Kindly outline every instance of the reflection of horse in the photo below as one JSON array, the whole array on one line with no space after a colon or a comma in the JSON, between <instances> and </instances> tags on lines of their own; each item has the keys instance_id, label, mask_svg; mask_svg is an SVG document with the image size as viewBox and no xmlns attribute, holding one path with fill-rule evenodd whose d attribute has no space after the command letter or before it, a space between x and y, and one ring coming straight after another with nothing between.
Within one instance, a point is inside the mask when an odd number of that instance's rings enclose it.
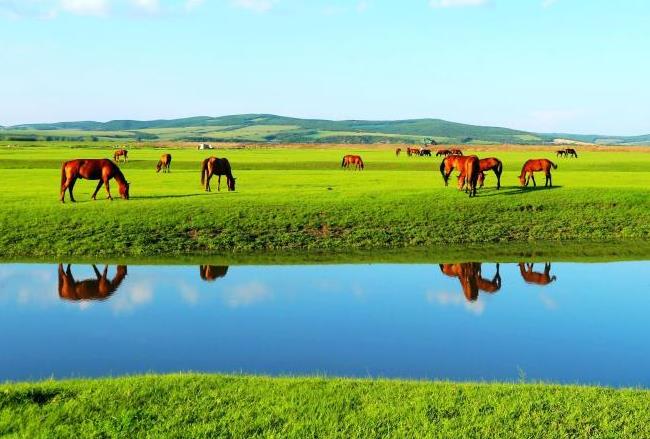
<instances>
[{"instance_id":1,"label":"reflection of horse","mask_svg":"<svg viewBox=\"0 0 650 439\"><path fill-rule=\"evenodd\" d=\"M172 158L171 154L167 153L162 155L157 165L156 166L156 172L160 172L161 168L163 171L163 173L170 172L170 167Z\"/></svg>"},{"instance_id":2,"label":"reflection of horse","mask_svg":"<svg viewBox=\"0 0 650 439\"><path fill-rule=\"evenodd\" d=\"M344 168L348 169L352 164L356 170L363 170L364 168L364 164L362 158L358 155L345 155L342 160L341 166Z\"/></svg>"},{"instance_id":3,"label":"reflection of horse","mask_svg":"<svg viewBox=\"0 0 650 439\"><path fill-rule=\"evenodd\" d=\"M519 178L521 186L528 186L531 177L535 188L536 186L536 182L534 176L534 172L544 172L546 177L545 186L552 187L552 182L551 169L557 169L557 165L547 159L530 159L524 163Z\"/></svg>"},{"instance_id":4,"label":"reflection of horse","mask_svg":"<svg viewBox=\"0 0 650 439\"><path fill-rule=\"evenodd\" d=\"M60 200L64 203L65 191L69 190L70 200L74 203L73 189L77 179L80 178L90 180L100 180L92 196L95 200L98 192L102 185L105 185L108 194L108 198L112 200L109 187L109 179L114 178L118 184L120 194L122 198L129 200L129 185L118 166L114 163L107 159L77 159L62 163L61 176Z\"/></svg>"},{"instance_id":5,"label":"reflection of horse","mask_svg":"<svg viewBox=\"0 0 650 439\"><path fill-rule=\"evenodd\" d=\"M128 151L124 149L120 149L114 152L114 160L115 162L119 162L120 161L119 158L122 157L124 162L127 162L128 160Z\"/></svg>"},{"instance_id":6,"label":"reflection of horse","mask_svg":"<svg viewBox=\"0 0 650 439\"><path fill-rule=\"evenodd\" d=\"M235 191L235 179L232 174L231 167L227 158L208 157L202 161L201 170L201 184L205 186L205 191L211 191L210 182L212 176L216 174L218 177L218 191L220 191L220 184L221 176L225 175L227 179L228 191Z\"/></svg>"},{"instance_id":7,"label":"reflection of horse","mask_svg":"<svg viewBox=\"0 0 650 439\"><path fill-rule=\"evenodd\" d=\"M501 278L499 270L501 268L497 262L496 267L496 273L492 280L484 279L481 273L482 263L459 263L455 264L440 264L441 272L448 276L459 278L463 292L467 300L471 302L477 300L479 295L479 291L491 294L497 293L501 287Z\"/></svg>"},{"instance_id":8,"label":"reflection of horse","mask_svg":"<svg viewBox=\"0 0 650 439\"><path fill-rule=\"evenodd\" d=\"M534 263L523 264L525 263L519 263L519 267L520 271L522 277L526 283L539 285L544 286L549 284L556 280L556 276L550 276L551 264L549 263L545 263L544 273L534 272L533 269Z\"/></svg>"},{"instance_id":9,"label":"reflection of horse","mask_svg":"<svg viewBox=\"0 0 650 439\"><path fill-rule=\"evenodd\" d=\"M200 265L200 277L205 281L213 281L219 278L222 278L226 276L229 266L220 266L204 265Z\"/></svg>"},{"instance_id":10,"label":"reflection of horse","mask_svg":"<svg viewBox=\"0 0 650 439\"><path fill-rule=\"evenodd\" d=\"M127 266L118 265L115 276L109 281L107 274L109 270L107 265L101 274L94 264L92 266L94 270L96 277L79 281L75 280L72 274L70 265L69 263L65 272L63 268L63 264L59 264L58 271L58 292L61 299L74 301L85 300L104 300L111 296L120 286L127 274Z\"/></svg>"}]
</instances>

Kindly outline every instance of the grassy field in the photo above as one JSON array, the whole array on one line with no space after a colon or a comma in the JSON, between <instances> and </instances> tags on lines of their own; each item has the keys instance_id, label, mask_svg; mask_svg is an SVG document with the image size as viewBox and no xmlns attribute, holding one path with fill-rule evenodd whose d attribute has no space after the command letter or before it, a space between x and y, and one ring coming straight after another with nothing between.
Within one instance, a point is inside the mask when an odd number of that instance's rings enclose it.
<instances>
[{"instance_id":1,"label":"grassy field","mask_svg":"<svg viewBox=\"0 0 650 439\"><path fill-rule=\"evenodd\" d=\"M620 437L648 437L650 433L650 394L645 390L527 384L488 384L311 378L279 378L207 375L169 375L0 385L0 435L14 437L229 437L237 438L280 437L400 438L409 437L546 437L597 438Z\"/></svg>"},{"instance_id":2,"label":"grassy field","mask_svg":"<svg viewBox=\"0 0 650 439\"><path fill-rule=\"evenodd\" d=\"M131 161L121 167L131 184L131 200L106 201L102 191L97 202L89 200L96 183L80 180L75 189L78 204L58 202L61 161L73 158L110 157L109 148L66 148L45 143L32 147L0 147L0 180L3 192L0 207L0 251L4 258L71 256L140 256L241 253L265 251L286 252L301 250L338 251L427 247L502 246L515 242L523 250L529 245L546 253L582 242L615 242L629 253L650 238L650 154L639 152L580 152L580 159L556 159L551 151L522 147L478 152L480 156L499 156L504 162L503 190L494 190L495 176L488 174L486 186L474 200L452 188L444 188L436 158L396 158L392 150L357 146L316 149L266 148L206 151L146 147L130 150ZM199 162L211 154L230 158L237 181L237 191L205 193L200 186ZM554 174L555 189L519 189L517 177L521 164L530 157L550 157L560 165ZM339 162L343 153L361 153L367 166L364 172L341 171ZM155 174L154 165L163 150L173 153L172 174Z\"/></svg>"}]
</instances>

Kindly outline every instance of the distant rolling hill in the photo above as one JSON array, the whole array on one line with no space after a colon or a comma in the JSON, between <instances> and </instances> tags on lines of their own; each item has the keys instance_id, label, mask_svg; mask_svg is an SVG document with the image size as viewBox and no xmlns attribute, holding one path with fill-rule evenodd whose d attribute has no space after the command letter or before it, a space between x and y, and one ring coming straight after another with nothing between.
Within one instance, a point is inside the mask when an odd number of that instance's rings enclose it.
<instances>
[{"instance_id":1,"label":"distant rolling hill","mask_svg":"<svg viewBox=\"0 0 650 439\"><path fill-rule=\"evenodd\" d=\"M85 121L19 125L0 128L0 140L54 140L71 141L86 140L127 141L138 140L167 141L309 143L421 143L424 138L432 138L439 143L490 144L504 143L515 144L531 144L550 143L559 138L579 142L617 144L650 144L650 135L632 137L559 134L540 134L498 127L478 126L451 122L438 119L420 119L389 121L346 120L340 121L295 118L266 114L247 114L217 117L204 116L167 120L138 121L134 120L117 120L106 122Z\"/></svg>"}]
</instances>

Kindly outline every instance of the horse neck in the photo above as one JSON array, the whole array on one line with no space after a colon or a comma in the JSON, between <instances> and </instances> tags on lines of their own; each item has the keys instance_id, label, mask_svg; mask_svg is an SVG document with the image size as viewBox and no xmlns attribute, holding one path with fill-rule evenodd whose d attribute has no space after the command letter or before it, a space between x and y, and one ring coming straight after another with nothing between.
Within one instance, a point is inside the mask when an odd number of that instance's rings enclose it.
<instances>
[{"instance_id":1,"label":"horse neck","mask_svg":"<svg viewBox=\"0 0 650 439\"><path fill-rule=\"evenodd\" d=\"M125 185L126 185L126 180L123 173L121 171L117 165L114 165L114 178L116 181L120 186Z\"/></svg>"}]
</instances>

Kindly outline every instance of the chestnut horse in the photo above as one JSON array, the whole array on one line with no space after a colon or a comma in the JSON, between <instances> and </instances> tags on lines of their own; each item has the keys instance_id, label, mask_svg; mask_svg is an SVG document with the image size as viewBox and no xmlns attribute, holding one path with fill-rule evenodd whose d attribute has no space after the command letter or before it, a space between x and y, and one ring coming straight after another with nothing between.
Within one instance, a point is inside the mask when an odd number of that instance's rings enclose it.
<instances>
[{"instance_id":1,"label":"chestnut horse","mask_svg":"<svg viewBox=\"0 0 650 439\"><path fill-rule=\"evenodd\" d=\"M156 172L158 173L162 168L163 172L163 173L170 172L170 167L172 158L171 154L166 153L162 155L159 161L156 166Z\"/></svg>"},{"instance_id":2,"label":"chestnut horse","mask_svg":"<svg viewBox=\"0 0 650 439\"><path fill-rule=\"evenodd\" d=\"M342 160L341 166L347 169L350 165L354 165L355 169L358 170L363 170L364 168L364 163L362 159L359 155L345 155Z\"/></svg>"},{"instance_id":3,"label":"chestnut horse","mask_svg":"<svg viewBox=\"0 0 650 439\"><path fill-rule=\"evenodd\" d=\"M460 174L458 178L458 189L461 190L465 187L466 182L465 173L465 167L466 163L470 157L476 158L478 161L478 156L465 156L451 155L442 160L440 167L440 171L446 186L448 186L448 181L450 176L454 169L458 170ZM479 168L479 172L477 179L477 183L482 173ZM479 166L480 168L480 160L479 162Z\"/></svg>"},{"instance_id":4,"label":"chestnut horse","mask_svg":"<svg viewBox=\"0 0 650 439\"><path fill-rule=\"evenodd\" d=\"M406 150L407 150L407 154L409 157L414 156L412 155L419 156L420 154L420 148L416 147L407 147Z\"/></svg>"},{"instance_id":5,"label":"chestnut horse","mask_svg":"<svg viewBox=\"0 0 650 439\"><path fill-rule=\"evenodd\" d=\"M200 276L202 280L206 281L211 282L219 278L225 277L228 271L228 266L201 265L200 268Z\"/></svg>"},{"instance_id":6,"label":"chestnut horse","mask_svg":"<svg viewBox=\"0 0 650 439\"><path fill-rule=\"evenodd\" d=\"M228 191L235 191L235 179L232 174L231 167L227 158L208 157L202 161L201 172L201 184L205 186L205 191L211 191L210 184L210 180L215 173L218 177L218 191L220 191L220 184L221 176L225 175L227 179Z\"/></svg>"},{"instance_id":7,"label":"chestnut horse","mask_svg":"<svg viewBox=\"0 0 650 439\"><path fill-rule=\"evenodd\" d=\"M523 263L519 263L520 274L526 283L539 285L544 286L549 284L556 280L556 276L550 276L551 264L549 263L545 263L544 273L534 272L533 269L534 263L525 264Z\"/></svg>"},{"instance_id":8,"label":"chestnut horse","mask_svg":"<svg viewBox=\"0 0 650 439\"><path fill-rule=\"evenodd\" d=\"M481 172L480 167L480 163L479 159L475 156L469 156L465 162L464 167L465 181L467 185L467 189L470 197L475 197L477 194L477 185L479 176Z\"/></svg>"},{"instance_id":9,"label":"chestnut horse","mask_svg":"<svg viewBox=\"0 0 650 439\"><path fill-rule=\"evenodd\" d=\"M128 151L124 149L120 149L114 152L114 161L119 163L119 158L122 157L124 162L127 162L128 160Z\"/></svg>"},{"instance_id":10,"label":"chestnut horse","mask_svg":"<svg viewBox=\"0 0 650 439\"><path fill-rule=\"evenodd\" d=\"M496 267L496 273L491 281L482 277L481 271L482 263L459 263L457 264L440 264L440 268L443 273L450 277L457 277L460 281L463 292L467 301L472 302L477 300L479 295L479 290L491 294L497 293L501 288L501 278L499 270L501 268L497 262Z\"/></svg>"},{"instance_id":11,"label":"chestnut horse","mask_svg":"<svg viewBox=\"0 0 650 439\"><path fill-rule=\"evenodd\" d=\"M105 267L101 274L96 266L92 264L96 277L95 279L88 279L79 281L75 279L71 271L71 267L68 263L67 270L64 271L62 263L58 266L58 292L61 299L74 301L87 300L104 300L111 296L120 286L127 274L127 267L123 265L118 265L115 276L110 281L108 278L108 266Z\"/></svg>"},{"instance_id":12,"label":"chestnut horse","mask_svg":"<svg viewBox=\"0 0 650 439\"><path fill-rule=\"evenodd\" d=\"M108 159L76 159L62 163L61 175L60 201L64 202L66 188L69 191L70 199L74 203L73 189L77 179L80 178L90 180L100 180L92 196L94 200L101 186L105 185L109 200L113 199L110 192L109 185L109 179L114 178L118 184L120 195L123 199L129 200L129 184L126 180L123 174L117 165Z\"/></svg>"},{"instance_id":13,"label":"chestnut horse","mask_svg":"<svg viewBox=\"0 0 650 439\"><path fill-rule=\"evenodd\" d=\"M395 153L398 158L402 150L401 148L396 148Z\"/></svg>"},{"instance_id":14,"label":"chestnut horse","mask_svg":"<svg viewBox=\"0 0 650 439\"><path fill-rule=\"evenodd\" d=\"M496 189L500 191L500 179L503 171L503 167L502 163L499 159L491 157L491 158L480 159L479 162L480 167L480 171L478 179L478 183L481 188L484 186L485 176L484 172L487 171L492 170L497 178L497 184ZM464 173L461 173L458 178L459 178L459 190L463 188L465 184L465 178Z\"/></svg>"},{"instance_id":15,"label":"chestnut horse","mask_svg":"<svg viewBox=\"0 0 650 439\"><path fill-rule=\"evenodd\" d=\"M526 161L522 168L519 178L521 186L528 186L531 177L535 188L536 186L536 182L534 176L534 172L544 172L546 177L545 186L552 187L552 182L551 169L557 169L557 165L547 159L533 159Z\"/></svg>"}]
</instances>

